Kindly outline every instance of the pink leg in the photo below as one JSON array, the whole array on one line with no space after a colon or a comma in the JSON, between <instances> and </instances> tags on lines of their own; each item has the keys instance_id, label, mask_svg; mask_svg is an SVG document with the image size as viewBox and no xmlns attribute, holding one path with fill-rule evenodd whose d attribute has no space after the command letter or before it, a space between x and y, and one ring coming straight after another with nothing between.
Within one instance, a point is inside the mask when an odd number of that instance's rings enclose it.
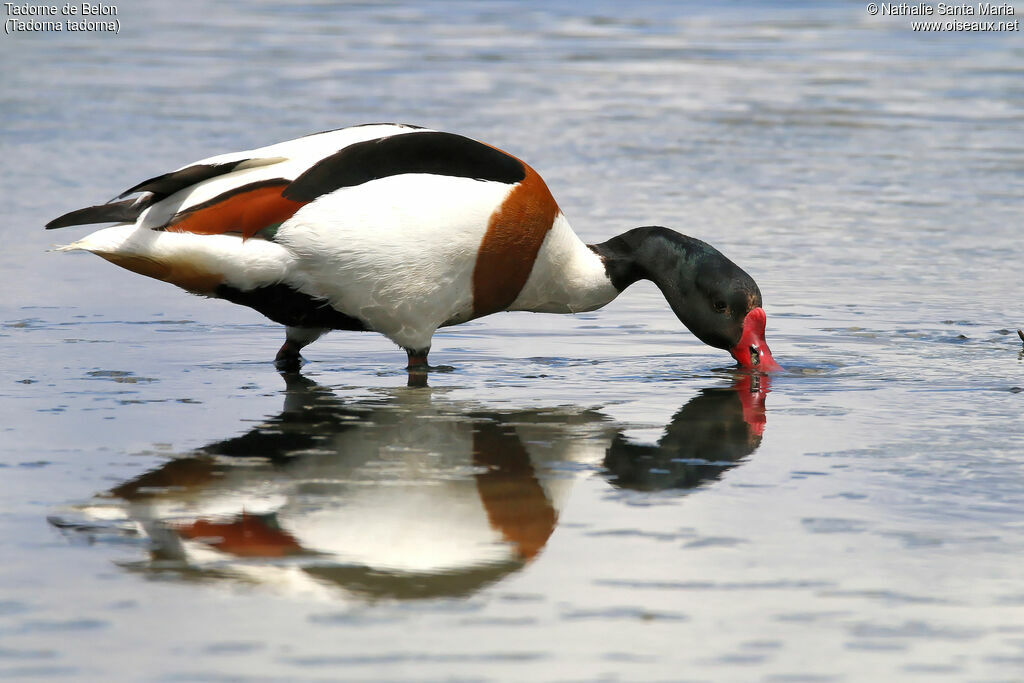
<instances>
[{"instance_id":1,"label":"pink leg","mask_svg":"<svg viewBox=\"0 0 1024 683\"><path fill-rule=\"evenodd\" d=\"M407 369L420 371L429 369L428 361L429 347L425 349L414 350L412 349L405 349L408 356L408 362Z\"/></svg>"}]
</instances>

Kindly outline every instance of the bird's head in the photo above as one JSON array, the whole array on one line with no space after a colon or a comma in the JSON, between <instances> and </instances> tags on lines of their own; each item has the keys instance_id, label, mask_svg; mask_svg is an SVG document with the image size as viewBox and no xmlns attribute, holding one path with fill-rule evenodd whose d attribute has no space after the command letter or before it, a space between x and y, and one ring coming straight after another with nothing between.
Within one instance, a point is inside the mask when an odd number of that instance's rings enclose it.
<instances>
[{"instance_id":1,"label":"bird's head","mask_svg":"<svg viewBox=\"0 0 1024 683\"><path fill-rule=\"evenodd\" d=\"M604 254L613 283L621 289L637 279L649 279L659 287L679 320L698 338L708 345L728 351L742 367L763 372L782 370L774 360L765 339L766 315L762 307L761 293L755 281L742 269L709 244L660 226L651 226L633 230L600 246L598 252Z\"/></svg>"},{"instance_id":2,"label":"bird's head","mask_svg":"<svg viewBox=\"0 0 1024 683\"><path fill-rule=\"evenodd\" d=\"M696 270L695 285L685 319L679 315L681 321L700 339L709 345L727 350L742 367L767 372L782 370L775 361L765 340L766 314L762 306L761 293L755 281L744 271L708 244L708 249L700 254Z\"/></svg>"}]
</instances>

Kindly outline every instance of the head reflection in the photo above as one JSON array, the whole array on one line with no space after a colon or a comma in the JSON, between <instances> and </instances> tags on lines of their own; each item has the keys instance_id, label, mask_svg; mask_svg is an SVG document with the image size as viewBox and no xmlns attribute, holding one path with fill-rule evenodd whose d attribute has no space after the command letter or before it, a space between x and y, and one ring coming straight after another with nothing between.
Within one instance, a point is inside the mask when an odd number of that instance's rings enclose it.
<instances>
[{"instance_id":1,"label":"head reflection","mask_svg":"<svg viewBox=\"0 0 1024 683\"><path fill-rule=\"evenodd\" d=\"M525 566L542 552L555 528L575 472L604 468L613 485L645 489L692 486L714 477L757 448L764 425L764 386L751 387L749 376L732 388L704 390L677 412L657 445L636 445L623 438L618 427L600 412L584 410L494 412L431 398L431 390L397 391L378 400L346 404L329 390L297 374L289 374L283 411L239 436L217 441L113 488L105 495L103 517L111 518L111 506L148 538L151 557L132 568L210 578L228 577L277 585L287 589L339 589L363 599L405 599L467 595Z\"/></svg>"},{"instance_id":2,"label":"head reflection","mask_svg":"<svg viewBox=\"0 0 1024 683\"><path fill-rule=\"evenodd\" d=\"M759 447L766 422L765 399L770 387L768 376L740 376L732 388L711 388L703 390L676 412L656 445L633 444L620 434L614 436L604 461L609 480L614 486L640 490L689 489L709 480L716 480Z\"/></svg>"}]
</instances>

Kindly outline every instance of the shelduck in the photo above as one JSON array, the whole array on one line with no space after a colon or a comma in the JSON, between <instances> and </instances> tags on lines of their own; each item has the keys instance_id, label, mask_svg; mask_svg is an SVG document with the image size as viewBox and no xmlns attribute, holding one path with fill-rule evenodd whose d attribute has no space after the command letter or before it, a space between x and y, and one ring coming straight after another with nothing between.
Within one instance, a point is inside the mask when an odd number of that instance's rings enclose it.
<instances>
[{"instance_id":1,"label":"shelduck","mask_svg":"<svg viewBox=\"0 0 1024 683\"><path fill-rule=\"evenodd\" d=\"M675 315L702 342L729 351L741 366L762 371L779 370L764 339L766 319L758 286L748 274L707 243L659 226L639 227L600 244L586 245L573 231L541 177L525 162L496 148L459 135L407 125L369 124L319 133L249 151L214 156L138 183L110 202L73 211L51 221L46 229L97 223L117 223L60 249L90 251L123 268L177 285L190 292L249 306L286 327L286 339L275 359L281 369L296 369L301 363L300 350L330 330L377 331L406 350L410 369L425 368L435 330L501 311L572 313L600 309L636 280L649 279L661 289Z\"/></svg>"}]
</instances>

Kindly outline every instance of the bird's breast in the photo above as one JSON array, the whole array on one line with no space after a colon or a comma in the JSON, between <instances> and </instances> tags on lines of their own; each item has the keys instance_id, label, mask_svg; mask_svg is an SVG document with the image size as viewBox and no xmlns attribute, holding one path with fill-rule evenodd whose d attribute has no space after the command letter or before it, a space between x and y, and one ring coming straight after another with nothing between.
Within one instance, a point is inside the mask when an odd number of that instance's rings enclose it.
<instances>
[{"instance_id":1,"label":"bird's breast","mask_svg":"<svg viewBox=\"0 0 1024 683\"><path fill-rule=\"evenodd\" d=\"M403 174L337 190L303 207L279 229L274 239L296 255L296 269L290 278L308 293L326 298L337 310L358 318L408 348L417 348L438 327L508 309L528 282L546 238L560 212L542 179L530 168L523 181L514 184L429 174Z\"/></svg>"}]
</instances>

